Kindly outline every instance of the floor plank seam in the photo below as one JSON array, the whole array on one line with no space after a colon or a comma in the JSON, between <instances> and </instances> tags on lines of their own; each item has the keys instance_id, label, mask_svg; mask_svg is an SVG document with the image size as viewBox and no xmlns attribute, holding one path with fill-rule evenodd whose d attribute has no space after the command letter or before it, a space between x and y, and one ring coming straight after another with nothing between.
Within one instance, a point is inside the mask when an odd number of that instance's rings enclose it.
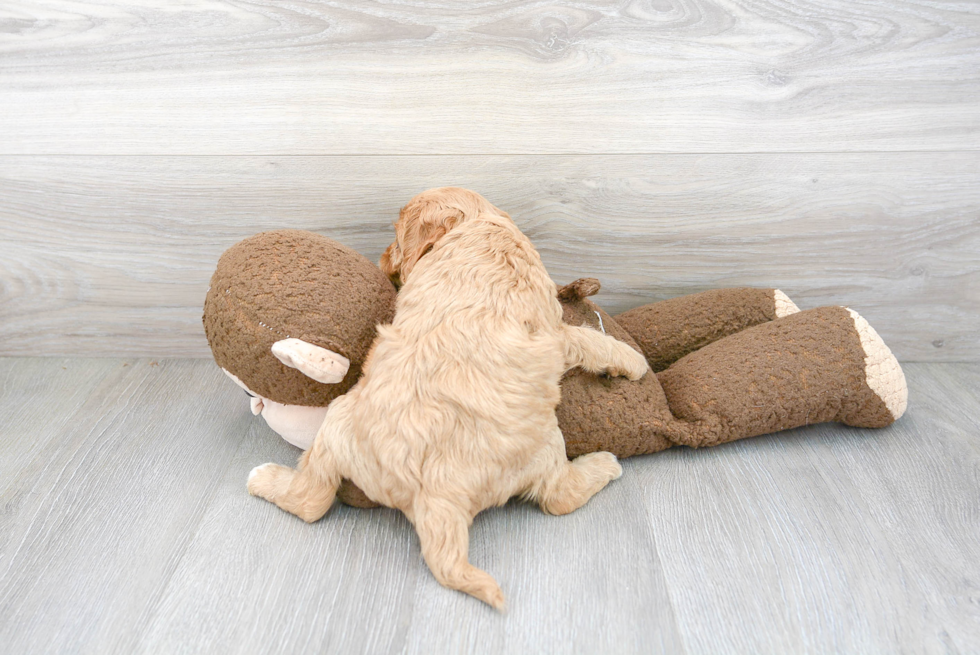
<instances>
[{"instance_id":1,"label":"floor plank seam","mask_svg":"<svg viewBox=\"0 0 980 655\"><path fill-rule=\"evenodd\" d=\"M223 481L235 463L237 455L246 444L252 432L251 428L241 432L242 436L238 447L231 455L220 473L213 476L207 494L203 496L197 517L192 527L187 530L179 547L174 551L180 554L174 556L165 581L160 585L155 597L146 611L142 628L134 640L136 644L142 645L148 632L154 625L159 613L161 604L166 597L176 574L180 568L181 562L185 559L201 528L208 515L208 511L215 503ZM244 492L244 482L242 486Z\"/></svg>"}]
</instances>

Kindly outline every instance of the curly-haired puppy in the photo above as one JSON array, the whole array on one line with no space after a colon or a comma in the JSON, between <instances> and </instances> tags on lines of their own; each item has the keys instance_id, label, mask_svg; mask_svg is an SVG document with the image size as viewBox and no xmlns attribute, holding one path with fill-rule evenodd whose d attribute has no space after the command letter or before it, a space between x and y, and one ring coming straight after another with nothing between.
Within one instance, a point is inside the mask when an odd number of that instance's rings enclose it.
<instances>
[{"instance_id":1,"label":"curly-haired puppy","mask_svg":"<svg viewBox=\"0 0 980 655\"><path fill-rule=\"evenodd\" d=\"M602 451L568 461L555 413L561 375L572 366L639 379L649 368L642 355L626 345L592 329L564 324L556 289L533 246L508 216L474 192L452 187L424 192L405 205L396 224L397 238L382 258L382 269L401 286L393 324L381 327L359 383L332 403L311 449L300 458L298 471L271 463L252 470L247 489L311 523L327 513L342 478L349 478L375 501L402 510L416 528L426 562L441 585L466 592L501 610L505 597L492 576L468 563L468 531L475 514L518 495L537 502L546 513L561 514L573 511L622 472L614 455Z\"/></svg>"}]
</instances>

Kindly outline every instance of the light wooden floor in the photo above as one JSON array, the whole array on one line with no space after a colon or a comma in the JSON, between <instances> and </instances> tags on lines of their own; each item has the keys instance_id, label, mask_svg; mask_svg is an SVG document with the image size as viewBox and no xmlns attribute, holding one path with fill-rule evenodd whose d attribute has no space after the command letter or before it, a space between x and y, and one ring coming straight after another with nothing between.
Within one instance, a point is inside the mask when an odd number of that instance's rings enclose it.
<instances>
[{"instance_id":1,"label":"light wooden floor","mask_svg":"<svg viewBox=\"0 0 980 655\"><path fill-rule=\"evenodd\" d=\"M550 517L517 502L479 516L472 530L472 560L498 578L509 600L509 613L501 616L465 595L442 589L425 568L412 527L396 511L337 508L312 527L245 493L249 469L265 461L289 462L298 454L249 414L244 397L208 360L36 359L0 358L0 651L7 653L121 652L282 653L315 652L688 652L977 652L980 643L980 364L907 364L911 407L900 423L880 432L821 425L699 451L680 449L625 461L625 475L569 517Z\"/></svg>"}]
</instances>

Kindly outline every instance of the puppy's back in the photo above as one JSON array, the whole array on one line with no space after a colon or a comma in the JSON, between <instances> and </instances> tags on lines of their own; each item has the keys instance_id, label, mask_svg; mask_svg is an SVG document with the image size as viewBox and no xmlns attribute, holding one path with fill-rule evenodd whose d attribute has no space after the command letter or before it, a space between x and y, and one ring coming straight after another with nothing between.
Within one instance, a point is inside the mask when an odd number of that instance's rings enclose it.
<instances>
[{"instance_id":1,"label":"puppy's back","mask_svg":"<svg viewBox=\"0 0 980 655\"><path fill-rule=\"evenodd\" d=\"M420 260L400 293L393 325L381 327L371 366L362 382L359 422L382 469L402 471L400 484L410 487L425 484L460 485L458 492L468 494L478 487L507 494L506 486L490 484L511 469L519 469L534 450L529 443L544 437L552 427L559 396L558 382L563 371L562 347L554 332L562 317L554 286L533 246L507 217L483 215L454 229Z\"/></svg>"}]
</instances>

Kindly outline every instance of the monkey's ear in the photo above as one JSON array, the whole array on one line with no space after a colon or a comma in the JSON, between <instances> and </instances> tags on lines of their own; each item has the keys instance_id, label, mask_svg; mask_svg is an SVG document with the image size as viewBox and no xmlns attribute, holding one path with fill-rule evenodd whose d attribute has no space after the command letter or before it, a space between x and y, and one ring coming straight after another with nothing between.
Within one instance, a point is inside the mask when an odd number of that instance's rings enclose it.
<instances>
[{"instance_id":1,"label":"monkey's ear","mask_svg":"<svg viewBox=\"0 0 980 655\"><path fill-rule=\"evenodd\" d=\"M569 284L558 288L558 296L560 300L572 301L594 295L599 291L600 287L599 279L591 278L581 278Z\"/></svg>"},{"instance_id":2,"label":"monkey's ear","mask_svg":"<svg viewBox=\"0 0 980 655\"><path fill-rule=\"evenodd\" d=\"M333 351L317 346L296 338L288 338L274 343L271 348L271 353L285 365L296 369L313 379L322 383L335 384L341 382L348 372L350 365L349 359Z\"/></svg>"}]
</instances>

